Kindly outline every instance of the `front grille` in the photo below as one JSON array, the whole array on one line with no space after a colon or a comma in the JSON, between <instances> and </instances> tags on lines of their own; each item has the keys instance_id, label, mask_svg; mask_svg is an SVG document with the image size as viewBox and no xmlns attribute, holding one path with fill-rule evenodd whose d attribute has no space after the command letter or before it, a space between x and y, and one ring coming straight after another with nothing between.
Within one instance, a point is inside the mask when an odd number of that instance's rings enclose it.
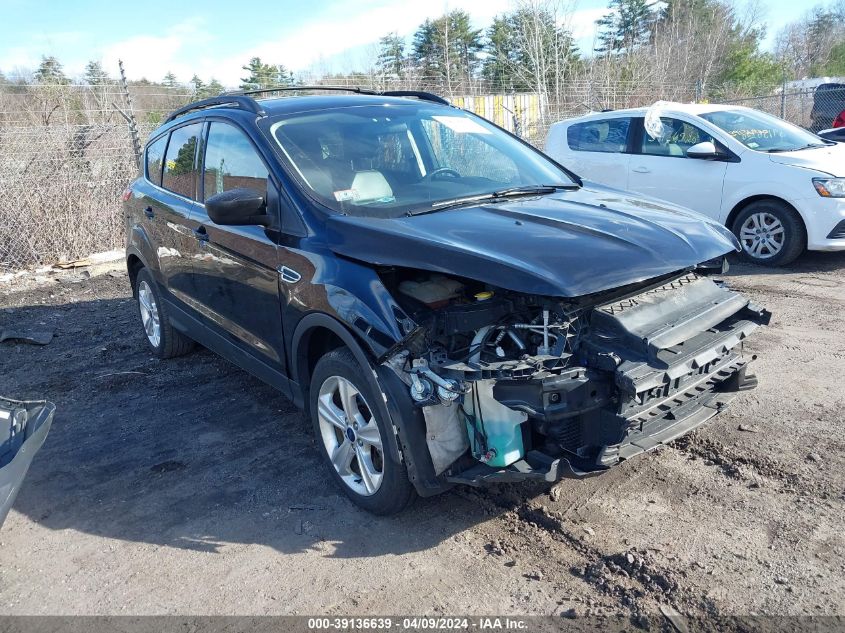
<instances>
[{"instance_id":1,"label":"front grille","mask_svg":"<svg viewBox=\"0 0 845 633\"><path fill-rule=\"evenodd\" d=\"M827 237L827 239L845 239L845 220L842 220L837 224Z\"/></svg>"},{"instance_id":2,"label":"front grille","mask_svg":"<svg viewBox=\"0 0 845 633\"><path fill-rule=\"evenodd\" d=\"M571 418L567 419L551 427L548 432L550 437L562 448L575 453L582 444L582 424L580 416Z\"/></svg>"},{"instance_id":3,"label":"front grille","mask_svg":"<svg viewBox=\"0 0 845 633\"><path fill-rule=\"evenodd\" d=\"M712 374L706 376L704 380L694 381L674 390L666 397L659 396L648 399L640 406L629 408L623 415L634 425L642 425L652 420L665 418L674 419L678 412L693 406L704 397L715 392L719 389L719 385L727 380L745 365L745 360L733 359L728 363L721 363Z\"/></svg>"},{"instance_id":4,"label":"front grille","mask_svg":"<svg viewBox=\"0 0 845 633\"><path fill-rule=\"evenodd\" d=\"M695 273L689 273L678 278L663 285L643 292L635 296L598 307L597 309L611 315L617 314L627 309L638 306L644 298L670 291L674 291L683 286L695 282L701 277Z\"/></svg>"}]
</instances>

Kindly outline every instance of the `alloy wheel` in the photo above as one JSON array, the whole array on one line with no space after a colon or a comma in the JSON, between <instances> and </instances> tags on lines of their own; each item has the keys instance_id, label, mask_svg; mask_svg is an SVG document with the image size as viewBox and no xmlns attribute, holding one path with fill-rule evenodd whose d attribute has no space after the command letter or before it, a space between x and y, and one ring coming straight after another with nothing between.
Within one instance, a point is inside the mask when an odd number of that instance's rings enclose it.
<instances>
[{"instance_id":1,"label":"alloy wheel","mask_svg":"<svg viewBox=\"0 0 845 633\"><path fill-rule=\"evenodd\" d=\"M148 283L142 280L138 287L138 301L143 327L146 335L150 343L153 347L158 348L161 341L161 327L158 307L152 290Z\"/></svg>"},{"instance_id":2,"label":"alloy wheel","mask_svg":"<svg viewBox=\"0 0 845 633\"><path fill-rule=\"evenodd\" d=\"M381 485L384 474L383 444L379 429L372 411L361 393L352 382L340 376L329 376L320 387L317 405L320 434L331 463L345 484L358 495L369 496L375 494Z\"/></svg>"},{"instance_id":3,"label":"alloy wheel","mask_svg":"<svg viewBox=\"0 0 845 633\"><path fill-rule=\"evenodd\" d=\"M758 259L768 259L777 255L783 249L786 235L782 222L773 214L762 211L750 215L743 223L740 229L740 239L743 249L751 256Z\"/></svg>"}]
</instances>

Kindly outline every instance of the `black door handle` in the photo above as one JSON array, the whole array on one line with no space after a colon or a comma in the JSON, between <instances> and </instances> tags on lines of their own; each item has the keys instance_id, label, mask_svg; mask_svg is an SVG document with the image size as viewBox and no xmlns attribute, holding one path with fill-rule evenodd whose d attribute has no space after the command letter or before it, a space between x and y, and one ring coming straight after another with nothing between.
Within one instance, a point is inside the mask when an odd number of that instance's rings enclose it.
<instances>
[{"instance_id":1,"label":"black door handle","mask_svg":"<svg viewBox=\"0 0 845 633\"><path fill-rule=\"evenodd\" d=\"M209 238L206 228L204 226L200 226L192 231L196 239L203 242L208 242Z\"/></svg>"},{"instance_id":2,"label":"black door handle","mask_svg":"<svg viewBox=\"0 0 845 633\"><path fill-rule=\"evenodd\" d=\"M155 214L152 207L148 206L144 209L144 213L147 218L152 219L155 217Z\"/></svg>"}]
</instances>

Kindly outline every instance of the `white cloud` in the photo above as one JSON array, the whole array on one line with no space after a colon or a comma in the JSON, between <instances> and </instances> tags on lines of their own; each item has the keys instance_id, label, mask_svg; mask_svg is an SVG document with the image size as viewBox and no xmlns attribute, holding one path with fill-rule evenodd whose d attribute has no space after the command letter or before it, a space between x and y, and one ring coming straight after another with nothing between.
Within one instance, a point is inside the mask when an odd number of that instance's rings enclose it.
<instances>
[{"instance_id":1,"label":"white cloud","mask_svg":"<svg viewBox=\"0 0 845 633\"><path fill-rule=\"evenodd\" d=\"M581 40L591 38L595 35L597 29L596 25L596 21L604 16L608 11L602 7L595 9L588 9L576 10L566 22L568 29L572 32L574 39Z\"/></svg>"},{"instance_id":2,"label":"white cloud","mask_svg":"<svg viewBox=\"0 0 845 633\"><path fill-rule=\"evenodd\" d=\"M194 73L206 78L215 74L216 65L215 60L202 54L207 50L214 48L208 45L214 40L203 27L203 19L194 19L177 24L165 31L163 35L138 35L107 46L100 53L105 68L112 76L118 73L118 60L123 60L129 79L139 79L143 77L153 81L160 81L167 72L173 72L179 81L187 83Z\"/></svg>"},{"instance_id":3,"label":"white cloud","mask_svg":"<svg viewBox=\"0 0 845 633\"><path fill-rule=\"evenodd\" d=\"M4 72L25 71L33 71L39 66L42 56L56 55L61 62L65 64L64 71L72 75L79 70L79 60L67 60L60 53L70 48L79 48L84 41L86 35L79 31L62 31L64 32L39 33L32 36L26 46L13 47L4 51L0 60L0 67Z\"/></svg>"},{"instance_id":4,"label":"white cloud","mask_svg":"<svg viewBox=\"0 0 845 633\"><path fill-rule=\"evenodd\" d=\"M511 0L454 0L442 4L428 4L420 1L410 4L390 2L371 3L363 2L338 4L318 18L291 33L279 35L276 39L259 43L245 51L222 61L219 65L219 76L224 83L237 84L242 73L241 67L249 58L257 56L270 63L281 63L295 71L304 70L321 61L348 54L350 67L368 62L370 44L373 51L379 38L392 32L408 36L427 18L437 17L448 10L463 9L469 13L477 27L486 27L495 15L508 10Z\"/></svg>"},{"instance_id":5,"label":"white cloud","mask_svg":"<svg viewBox=\"0 0 845 633\"><path fill-rule=\"evenodd\" d=\"M267 63L280 63L295 71L315 69L347 70L364 68L374 62L379 38L393 31L408 38L426 18L435 18L451 10L460 9L469 13L476 28L486 28L495 16L514 9L517 0L438 0L434 2L395 0L335 0L330 4L315 6L309 21L294 29L269 23L252 35L252 42L234 53L231 41L226 39L225 24L207 22L202 17L178 23L156 34L140 34L102 45L88 44L94 39L89 35L74 31L35 36L26 46L6 50L0 57L0 68L9 71L17 68L36 69L42 54L56 54L64 64L68 75L80 75L88 59L99 59L112 76L118 75L117 60L122 59L130 79L144 78L159 82L167 72L173 72L179 81L186 84L195 73L205 80L214 77L227 86L237 86L244 73L241 67L252 57L257 56ZM606 13L606 9L577 9L577 0L561 0L566 9L564 23L572 32L583 52L590 52L595 34L595 20Z\"/></svg>"}]
</instances>

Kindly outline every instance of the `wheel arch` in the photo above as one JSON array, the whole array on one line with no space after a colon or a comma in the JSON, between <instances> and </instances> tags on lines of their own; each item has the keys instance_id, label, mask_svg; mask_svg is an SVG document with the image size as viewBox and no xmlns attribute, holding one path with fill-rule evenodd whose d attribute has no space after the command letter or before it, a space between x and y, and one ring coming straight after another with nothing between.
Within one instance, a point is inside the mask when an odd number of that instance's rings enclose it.
<instances>
[{"instance_id":1,"label":"wheel arch","mask_svg":"<svg viewBox=\"0 0 845 633\"><path fill-rule=\"evenodd\" d=\"M142 268L146 267L146 265L140 256L134 252L130 252L127 256L126 261L127 271L133 296L135 296L137 291L137 278L139 273Z\"/></svg>"},{"instance_id":2,"label":"wheel arch","mask_svg":"<svg viewBox=\"0 0 845 633\"><path fill-rule=\"evenodd\" d=\"M310 379L317 362L322 355L340 346L347 346L362 368L372 368L372 354L368 353L352 332L336 319L324 313L311 313L302 318L297 325L292 338L291 373L302 389L306 402Z\"/></svg>"},{"instance_id":3,"label":"wheel arch","mask_svg":"<svg viewBox=\"0 0 845 633\"><path fill-rule=\"evenodd\" d=\"M319 359L319 349L331 349L331 345L339 343L349 348L363 371L363 375L375 393L382 395L375 403L393 431L387 442L391 458L406 465L411 480L420 495L427 496L440 492L446 488L437 480L425 439L425 422L421 410L412 404L407 388L397 375L387 368L374 366L375 354L370 350L340 321L324 313L311 313L303 318L296 327L292 338L291 351L291 377L299 383L305 410L309 409L310 376L314 366Z\"/></svg>"},{"instance_id":4,"label":"wheel arch","mask_svg":"<svg viewBox=\"0 0 845 633\"><path fill-rule=\"evenodd\" d=\"M737 216L747 207L753 203L766 200L770 200L783 203L796 213L800 219L805 231L807 230L806 222L798 209L789 201L779 196L771 194L758 194L745 197L744 199L736 203L729 213L725 221L725 225L729 230L733 231L733 224Z\"/></svg>"}]
</instances>

